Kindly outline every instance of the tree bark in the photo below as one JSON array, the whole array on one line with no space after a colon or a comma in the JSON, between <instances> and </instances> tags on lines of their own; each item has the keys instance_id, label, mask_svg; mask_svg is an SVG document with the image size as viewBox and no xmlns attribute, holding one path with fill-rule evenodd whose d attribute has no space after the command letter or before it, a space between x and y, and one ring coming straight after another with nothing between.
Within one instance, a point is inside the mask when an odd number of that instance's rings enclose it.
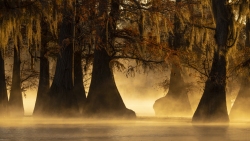
<instances>
[{"instance_id":1,"label":"tree bark","mask_svg":"<svg viewBox=\"0 0 250 141\"><path fill-rule=\"evenodd\" d=\"M84 108L86 104L86 94L83 83L83 78L82 61L81 63L82 59L82 55L81 57L82 52L80 51L76 51L74 57L74 92L76 96L78 103L79 108L79 112L82 114Z\"/></svg>"},{"instance_id":2,"label":"tree bark","mask_svg":"<svg viewBox=\"0 0 250 141\"><path fill-rule=\"evenodd\" d=\"M246 19L246 27L245 32L246 30L246 36L245 47L250 47L250 19L248 16Z\"/></svg>"},{"instance_id":3,"label":"tree bark","mask_svg":"<svg viewBox=\"0 0 250 141\"><path fill-rule=\"evenodd\" d=\"M10 115L13 116L23 116L24 114L23 100L22 95L21 86L20 69L21 60L20 59L20 44L18 43L17 47L14 47L14 61L13 66L12 83L10 93L9 103Z\"/></svg>"},{"instance_id":4,"label":"tree bark","mask_svg":"<svg viewBox=\"0 0 250 141\"><path fill-rule=\"evenodd\" d=\"M87 99L87 106L86 113L88 116L97 117L135 117L135 113L131 110L127 109L124 103L116 86L113 74L110 68L109 64L111 60L111 57L107 54L106 50L102 48L103 49L96 49L94 55L94 61L93 66L92 77L89 92Z\"/></svg>"},{"instance_id":5,"label":"tree bark","mask_svg":"<svg viewBox=\"0 0 250 141\"><path fill-rule=\"evenodd\" d=\"M49 98L48 96L49 86L50 88L49 73L49 61L47 57L46 58L47 48L47 43L48 41L47 36L49 36L48 29L48 25L43 21L41 22L42 32L42 40L41 38L42 45L40 49L40 67L39 82L37 96L34 110L33 115L36 116L42 116L44 113L44 106L48 104L47 102Z\"/></svg>"},{"instance_id":6,"label":"tree bark","mask_svg":"<svg viewBox=\"0 0 250 141\"><path fill-rule=\"evenodd\" d=\"M50 101L48 109L50 115L62 117L67 116L74 116L78 113L78 109L77 100L75 95L73 92L72 68L72 56L73 52L72 48L72 44L71 44L67 46L65 45L63 46L60 53L57 58L57 61L55 75L50 89L49 92Z\"/></svg>"},{"instance_id":7,"label":"tree bark","mask_svg":"<svg viewBox=\"0 0 250 141\"><path fill-rule=\"evenodd\" d=\"M59 40L59 44L61 48L57 58L57 62L56 67L54 78L51 86L49 92L50 101L48 105L49 105L46 109L46 111L48 111L49 116L70 117L78 115L79 112L77 99L76 96L73 91L73 45L72 40L73 30L74 26L72 22L73 21L72 12L66 8L67 4L67 1L65 1L64 6L63 20L61 25L60 28Z\"/></svg>"},{"instance_id":8,"label":"tree bark","mask_svg":"<svg viewBox=\"0 0 250 141\"><path fill-rule=\"evenodd\" d=\"M5 74L4 59L2 54L2 50L0 50L0 117L4 117L8 116L8 98L7 93Z\"/></svg>"},{"instance_id":9,"label":"tree bark","mask_svg":"<svg viewBox=\"0 0 250 141\"><path fill-rule=\"evenodd\" d=\"M180 20L180 16L179 18L178 14L175 14L174 19L174 37L173 44L172 48L176 50L182 47L186 46L186 44L184 42L184 28ZM176 0L176 5L178 8L179 4L183 1L181 0Z\"/></svg>"},{"instance_id":10,"label":"tree bark","mask_svg":"<svg viewBox=\"0 0 250 141\"><path fill-rule=\"evenodd\" d=\"M113 33L116 28L116 22L118 19L117 15L119 14L119 0L111 0L111 9L109 19L107 15L108 13L107 8L108 10L108 1L99 0L99 16L102 17L105 24L108 22L108 26L103 26L101 25L97 26L97 33L100 39L99 42L99 47L95 49L94 54L94 61L93 66L92 77L89 91L87 99L87 103L85 112L87 116L96 117L104 117L135 118L135 113L131 110L127 109L124 103L116 86L114 78L113 73L110 67L110 62L112 58L108 53L106 49L110 50L109 43L113 43L114 39Z\"/></svg>"},{"instance_id":11,"label":"tree bark","mask_svg":"<svg viewBox=\"0 0 250 141\"><path fill-rule=\"evenodd\" d=\"M226 102L226 72L227 60L226 60L228 48L227 47L227 40L229 29L230 18L232 18L233 17L229 17L229 10L225 4L227 0L212 0L212 3L213 11L216 23L215 40L216 38L217 47L214 52L214 56L211 70L209 76L209 77L205 84L205 89L199 104L194 114L192 121L195 122L229 122L229 119L227 111Z\"/></svg>"},{"instance_id":12,"label":"tree bark","mask_svg":"<svg viewBox=\"0 0 250 141\"><path fill-rule=\"evenodd\" d=\"M206 82L205 85L205 89L199 104L197 108L193 117L193 122L227 122L229 121L226 104L226 90L225 92L226 86L226 60L225 56L219 54L218 52L214 53L214 58L211 71L209 75L210 76Z\"/></svg>"},{"instance_id":13,"label":"tree bark","mask_svg":"<svg viewBox=\"0 0 250 141\"><path fill-rule=\"evenodd\" d=\"M39 116L43 115L44 106L48 103L45 102L49 99L48 95L48 91L50 86L49 79L49 63L48 58L44 56L46 51L44 51L44 47L42 47L40 51L40 71L39 82L37 96L34 110L33 115L35 116Z\"/></svg>"}]
</instances>

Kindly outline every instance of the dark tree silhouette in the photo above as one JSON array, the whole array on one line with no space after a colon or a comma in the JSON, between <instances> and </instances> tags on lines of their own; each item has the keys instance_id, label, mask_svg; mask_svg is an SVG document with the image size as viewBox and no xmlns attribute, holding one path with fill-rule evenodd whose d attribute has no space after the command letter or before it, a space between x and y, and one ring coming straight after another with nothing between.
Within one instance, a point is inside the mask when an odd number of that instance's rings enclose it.
<instances>
[{"instance_id":1,"label":"dark tree silhouette","mask_svg":"<svg viewBox=\"0 0 250 141\"><path fill-rule=\"evenodd\" d=\"M217 46L214 51L213 61L211 70L209 74L209 77L206 82L204 92L197 108L193 116L192 121L195 122L229 122L229 119L227 111L226 102L226 72L227 60L226 60L228 49L227 42L229 31L229 27L233 17L230 12L231 12L229 8L225 3L228 1L224 0L212 0L212 6L215 20L216 24L215 38L216 40Z\"/></svg>"},{"instance_id":2,"label":"dark tree silhouette","mask_svg":"<svg viewBox=\"0 0 250 141\"><path fill-rule=\"evenodd\" d=\"M49 115L47 116L57 116L61 117L70 116L74 116L78 114L78 105L76 96L73 92L73 45L72 41L73 37L73 30L74 26L73 19L72 13L73 14L72 10L67 9L68 4L66 0L63 3L63 18L62 23L60 26L59 41L60 49L60 53L58 54L56 68L54 78L51 86L49 90L49 103L46 107L46 111L47 111Z\"/></svg>"},{"instance_id":3,"label":"dark tree silhouette","mask_svg":"<svg viewBox=\"0 0 250 141\"><path fill-rule=\"evenodd\" d=\"M18 41L18 43L16 47L14 47L14 59L13 68L12 79L12 83L10 92L9 105L10 115L13 116L23 116L24 114L23 100L22 95L21 85L20 70L20 66L21 62L20 57L20 41Z\"/></svg>"},{"instance_id":4,"label":"dark tree silhouette","mask_svg":"<svg viewBox=\"0 0 250 141\"><path fill-rule=\"evenodd\" d=\"M83 78L82 61L82 51L78 50L80 51L75 51L74 58L74 90L73 90L75 95L76 95L77 100L79 108L79 112L82 113L84 108L85 108L86 100L86 94L83 83Z\"/></svg>"},{"instance_id":5,"label":"dark tree silhouette","mask_svg":"<svg viewBox=\"0 0 250 141\"><path fill-rule=\"evenodd\" d=\"M51 37L51 34L49 33L48 24L44 21L42 19L41 24L41 29L42 27L41 34L42 35L41 39L40 58L40 69L39 82L37 96L34 110L33 115L35 116L39 116L44 114L44 108L47 103L48 105L47 101L49 100L48 94L48 91L50 87L50 83L49 68L49 63L48 56L46 56L47 50L47 44L49 40L48 37Z\"/></svg>"},{"instance_id":6,"label":"dark tree silhouette","mask_svg":"<svg viewBox=\"0 0 250 141\"><path fill-rule=\"evenodd\" d=\"M116 22L119 17L119 0L111 0L111 10L109 14L109 19L107 11L108 1L104 1L100 0L98 9L99 11L99 17L102 17L104 25L108 22L108 26L104 26L100 23L97 27L97 33L99 40L98 45L94 52L94 58L92 76L90 87L87 99L87 103L85 112L87 116L96 117L135 117L135 113L131 110L127 109L124 103L116 86L111 66L110 67L110 62L112 58L108 53L106 49L109 49L108 43L109 45L113 42L108 39L114 39L113 34L115 32ZM108 30L108 35L107 33Z\"/></svg>"},{"instance_id":7,"label":"dark tree silhouette","mask_svg":"<svg viewBox=\"0 0 250 141\"><path fill-rule=\"evenodd\" d=\"M4 60L2 52L2 50L0 50L0 117L8 116L8 100L7 93L6 84L5 73Z\"/></svg>"}]
</instances>

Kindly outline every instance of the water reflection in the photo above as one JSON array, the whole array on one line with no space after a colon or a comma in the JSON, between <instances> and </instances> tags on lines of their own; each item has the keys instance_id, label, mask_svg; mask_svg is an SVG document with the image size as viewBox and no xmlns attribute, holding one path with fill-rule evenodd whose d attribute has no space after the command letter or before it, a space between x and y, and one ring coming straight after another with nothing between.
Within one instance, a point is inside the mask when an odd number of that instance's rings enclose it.
<instances>
[{"instance_id":1,"label":"water reflection","mask_svg":"<svg viewBox=\"0 0 250 141\"><path fill-rule=\"evenodd\" d=\"M228 131L227 133L229 125L193 125L194 132L198 140L199 141L230 141L230 138L228 136Z\"/></svg>"},{"instance_id":2,"label":"water reflection","mask_svg":"<svg viewBox=\"0 0 250 141\"><path fill-rule=\"evenodd\" d=\"M231 125L230 123L230 128L228 130L228 136L231 138L229 139L236 141L234 140L241 141L249 141L250 139L250 123L232 123Z\"/></svg>"},{"instance_id":3,"label":"water reflection","mask_svg":"<svg viewBox=\"0 0 250 141\"><path fill-rule=\"evenodd\" d=\"M30 140L53 141L65 140L84 141L142 141L187 141L232 141L230 140L245 141L250 140L249 136L250 132L250 124L245 123L240 124L218 125L192 125L190 119L166 119L144 118L140 118L132 121L115 121L105 120L101 121L91 120L76 119L72 120L38 120L30 119L12 120L8 122L4 122L0 121L0 141L4 140L12 140L25 141Z\"/></svg>"}]
</instances>

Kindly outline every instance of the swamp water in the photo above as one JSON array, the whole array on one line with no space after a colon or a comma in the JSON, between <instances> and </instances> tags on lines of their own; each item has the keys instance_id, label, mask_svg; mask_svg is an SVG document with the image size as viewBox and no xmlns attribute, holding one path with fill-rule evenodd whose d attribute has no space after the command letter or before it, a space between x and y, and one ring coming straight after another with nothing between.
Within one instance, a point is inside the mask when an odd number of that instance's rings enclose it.
<instances>
[{"instance_id":1,"label":"swamp water","mask_svg":"<svg viewBox=\"0 0 250 141\"><path fill-rule=\"evenodd\" d=\"M250 122L232 123L225 125L194 125L191 123L191 119L181 118L162 118L140 117L134 120L127 121L123 120L119 121L115 120L102 120L78 119L35 119L31 117L25 117L21 119L0 120L0 141L62 141L66 140L73 141L250 141Z\"/></svg>"}]
</instances>

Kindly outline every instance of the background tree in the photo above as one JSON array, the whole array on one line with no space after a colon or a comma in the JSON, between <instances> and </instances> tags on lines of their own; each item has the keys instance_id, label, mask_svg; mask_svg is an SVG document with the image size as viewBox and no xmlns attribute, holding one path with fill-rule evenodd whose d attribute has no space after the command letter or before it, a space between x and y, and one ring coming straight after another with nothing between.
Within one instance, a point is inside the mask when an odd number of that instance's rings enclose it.
<instances>
[{"instance_id":1,"label":"background tree","mask_svg":"<svg viewBox=\"0 0 250 141\"><path fill-rule=\"evenodd\" d=\"M0 36L1 40L1 47L6 48L9 42L10 37L11 38L15 47L15 51L14 53L15 59L14 68L13 70L17 73L13 73L13 80L10 97L9 101L12 109L17 109L17 113L12 111L13 115L19 115L19 116L23 115L22 96L20 92L21 88L20 80L20 58L20 49L17 48L20 47L24 44L28 45L26 46L34 45L37 49L40 45L41 38L40 29L40 22L42 13L47 16L47 20L49 21L50 25L50 30L55 32L57 27L55 23L59 22L54 18L57 16L52 16L49 14L55 14L54 8L49 8L46 10L42 8L47 7L51 7L52 1L44 1L42 0L34 2L33 0L19 1L5 0L0 2L4 5L1 5L2 11L1 20L0 29L1 27L1 32ZM57 1L53 2L54 3L57 3Z\"/></svg>"},{"instance_id":2,"label":"background tree","mask_svg":"<svg viewBox=\"0 0 250 141\"><path fill-rule=\"evenodd\" d=\"M171 70L169 88L168 93L164 97L157 100L154 104L154 109L157 116L191 116L192 114L191 107L187 93L187 86L185 83L181 73L181 64L179 64L177 55L178 54L174 55L173 56L175 60L171 65ZM180 14L177 7L178 7L182 6L180 5L182 1L181 0L177 0L176 3L176 12L174 18L173 40L173 44L169 43L173 50L178 50L183 47L188 46L184 39L185 29L185 24L184 26L182 22L181 24L181 17L177 16ZM157 3L157 5L161 4L162 3Z\"/></svg>"}]
</instances>

